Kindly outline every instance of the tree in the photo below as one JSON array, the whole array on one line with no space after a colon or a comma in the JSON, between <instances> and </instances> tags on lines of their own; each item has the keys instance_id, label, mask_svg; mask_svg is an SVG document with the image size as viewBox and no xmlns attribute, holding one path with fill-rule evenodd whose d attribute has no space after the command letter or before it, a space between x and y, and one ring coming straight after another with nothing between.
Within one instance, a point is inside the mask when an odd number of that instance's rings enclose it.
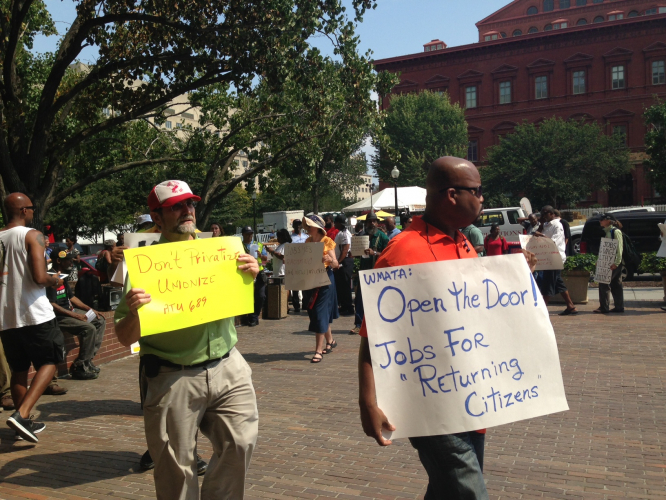
<instances>
[{"instance_id":1,"label":"tree","mask_svg":"<svg viewBox=\"0 0 666 500\"><path fill-rule=\"evenodd\" d=\"M652 184L655 190L661 193L666 193L666 102L659 102L647 109L644 115L648 131L645 137L646 153L649 157L644 163L648 173L648 178Z\"/></svg>"},{"instance_id":2,"label":"tree","mask_svg":"<svg viewBox=\"0 0 666 500\"><path fill-rule=\"evenodd\" d=\"M452 156L465 157L468 143L467 126L464 115L464 110L456 103L451 103L448 93L424 91L416 94L397 95L392 97L383 129L385 139L375 138L375 143L380 153L373 158L373 166L379 179L393 182L390 173L395 165L401 172L397 183L401 186L425 186L426 168L431 162L442 156Z\"/></svg>"},{"instance_id":3,"label":"tree","mask_svg":"<svg viewBox=\"0 0 666 500\"><path fill-rule=\"evenodd\" d=\"M250 95L258 77L273 91L280 92L287 81L298 81L303 69L321 59L319 52L310 49L309 40L318 33L333 39L341 59L350 61L355 58L358 39L341 3L327 0L265 0L261 2L241 2L197 0L187 3L167 0L158 4L113 0L106 1L92 0L78 3L77 15L54 54L34 56L29 52L35 35L55 33L53 22L42 0L0 0L0 157L1 195L14 191L22 191L29 195L37 207L35 222L38 226L49 208L77 190L114 173L139 167L135 162L124 162L79 179L76 189L67 193L59 189L65 173L86 143L114 128L138 119L162 118L167 104L176 97L206 86L221 84L232 85L240 95ZM98 57L94 65L73 67L82 50L91 46L98 49ZM364 10L375 5L371 0L353 0L356 20L360 20ZM177 160L172 157L150 158L152 164ZM104 108L115 111L107 117L100 112Z\"/></svg>"},{"instance_id":4,"label":"tree","mask_svg":"<svg viewBox=\"0 0 666 500\"><path fill-rule=\"evenodd\" d=\"M523 195L529 198L535 207L539 207L547 204L557 207L572 206L595 191L608 189L610 180L630 171L629 152L621 135L606 135L597 123L587 124L581 121L566 121L559 118L551 118L537 125L526 122L516 127L514 132L501 139L499 144L488 149L488 166L481 169L484 191L492 196L507 195L514 198Z\"/></svg>"}]
</instances>

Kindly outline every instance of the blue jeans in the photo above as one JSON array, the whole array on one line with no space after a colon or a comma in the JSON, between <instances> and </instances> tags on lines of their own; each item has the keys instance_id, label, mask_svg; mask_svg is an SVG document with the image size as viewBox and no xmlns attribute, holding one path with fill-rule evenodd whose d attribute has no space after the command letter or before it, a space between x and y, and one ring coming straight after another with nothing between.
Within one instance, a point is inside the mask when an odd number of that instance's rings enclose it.
<instances>
[{"instance_id":1,"label":"blue jeans","mask_svg":"<svg viewBox=\"0 0 666 500\"><path fill-rule=\"evenodd\" d=\"M419 457L429 477L429 482L424 500L488 500L488 495L482 473L485 435L474 432L466 432L456 434L418 437L409 439L412 445L418 452Z\"/></svg>"}]
</instances>

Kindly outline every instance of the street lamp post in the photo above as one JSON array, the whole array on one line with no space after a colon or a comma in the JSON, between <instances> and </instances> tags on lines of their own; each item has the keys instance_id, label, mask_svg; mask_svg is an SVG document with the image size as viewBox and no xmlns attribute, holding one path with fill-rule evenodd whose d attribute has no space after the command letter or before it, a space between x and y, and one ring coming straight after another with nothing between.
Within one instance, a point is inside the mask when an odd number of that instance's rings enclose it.
<instances>
[{"instance_id":1,"label":"street lamp post","mask_svg":"<svg viewBox=\"0 0 666 500\"><path fill-rule=\"evenodd\" d=\"M254 226L253 228L254 232L255 238L258 242L257 233L256 210L256 204L255 206L256 199L257 197L256 192L253 192L251 196L253 206L253 210Z\"/></svg>"},{"instance_id":2,"label":"street lamp post","mask_svg":"<svg viewBox=\"0 0 666 500\"><path fill-rule=\"evenodd\" d=\"M398 215L398 203L397 182L400 173L396 165L394 167L391 172L391 177L393 178L394 182L395 207L395 214L394 214L397 219Z\"/></svg>"},{"instance_id":3,"label":"street lamp post","mask_svg":"<svg viewBox=\"0 0 666 500\"><path fill-rule=\"evenodd\" d=\"M374 183L372 183L367 185L370 191L371 205L371 213L374 213L373 200L373 192L375 187Z\"/></svg>"}]
</instances>

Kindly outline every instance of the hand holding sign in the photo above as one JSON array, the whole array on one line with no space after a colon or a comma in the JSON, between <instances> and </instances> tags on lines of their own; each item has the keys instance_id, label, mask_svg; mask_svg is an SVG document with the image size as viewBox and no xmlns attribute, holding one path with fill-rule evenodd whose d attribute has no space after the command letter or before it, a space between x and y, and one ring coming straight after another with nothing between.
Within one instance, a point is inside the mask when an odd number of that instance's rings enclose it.
<instances>
[{"instance_id":1,"label":"hand holding sign","mask_svg":"<svg viewBox=\"0 0 666 500\"><path fill-rule=\"evenodd\" d=\"M284 250L285 274L285 288L288 290L307 290L331 284L322 260L324 249L324 242L316 243L292 244L285 244Z\"/></svg>"},{"instance_id":2,"label":"hand holding sign","mask_svg":"<svg viewBox=\"0 0 666 500\"><path fill-rule=\"evenodd\" d=\"M612 278L613 266L615 261L619 240L608 238L601 238L595 273L594 279L597 283L610 284Z\"/></svg>"},{"instance_id":3,"label":"hand holding sign","mask_svg":"<svg viewBox=\"0 0 666 500\"><path fill-rule=\"evenodd\" d=\"M352 236L351 241L351 252L353 257L358 257L365 256L365 250L369 248L370 244L370 236Z\"/></svg>"},{"instance_id":4,"label":"hand holding sign","mask_svg":"<svg viewBox=\"0 0 666 500\"><path fill-rule=\"evenodd\" d=\"M552 239L545 237L537 237L525 235L519 235L520 243L522 248L532 253L536 256L537 262L535 270L563 270L563 264L561 256L555 243Z\"/></svg>"}]
</instances>

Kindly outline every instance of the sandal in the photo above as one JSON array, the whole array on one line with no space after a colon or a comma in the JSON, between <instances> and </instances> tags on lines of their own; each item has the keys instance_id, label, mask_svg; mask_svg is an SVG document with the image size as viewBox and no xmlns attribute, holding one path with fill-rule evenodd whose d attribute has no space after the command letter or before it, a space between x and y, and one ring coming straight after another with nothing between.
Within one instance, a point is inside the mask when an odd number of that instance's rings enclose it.
<instances>
[{"instance_id":1,"label":"sandal","mask_svg":"<svg viewBox=\"0 0 666 500\"><path fill-rule=\"evenodd\" d=\"M329 344L327 344L327 346L330 345L331 347L331 349L333 349L338 346L338 343L334 340Z\"/></svg>"},{"instance_id":2,"label":"sandal","mask_svg":"<svg viewBox=\"0 0 666 500\"><path fill-rule=\"evenodd\" d=\"M573 315L577 314L578 312L576 308L575 307L571 309L568 308L563 311L564 312L559 313L560 316Z\"/></svg>"},{"instance_id":3,"label":"sandal","mask_svg":"<svg viewBox=\"0 0 666 500\"><path fill-rule=\"evenodd\" d=\"M320 363L323 359L323 353L319 352L315 352L311 360L311 363ZM315 357L319 354L319 358Z\"/></svg>"},{"instance_id":4,"label":"sandal","mask_svg":"<svg viewBox=\"0 0 666 500\"><path fill-rule=\"evenodd\" d=\"M328 354L332 352L333 348L333 347L330 343L326 343L326 348L323 350L323 354Z\"/></svg>"}]
</instances>

